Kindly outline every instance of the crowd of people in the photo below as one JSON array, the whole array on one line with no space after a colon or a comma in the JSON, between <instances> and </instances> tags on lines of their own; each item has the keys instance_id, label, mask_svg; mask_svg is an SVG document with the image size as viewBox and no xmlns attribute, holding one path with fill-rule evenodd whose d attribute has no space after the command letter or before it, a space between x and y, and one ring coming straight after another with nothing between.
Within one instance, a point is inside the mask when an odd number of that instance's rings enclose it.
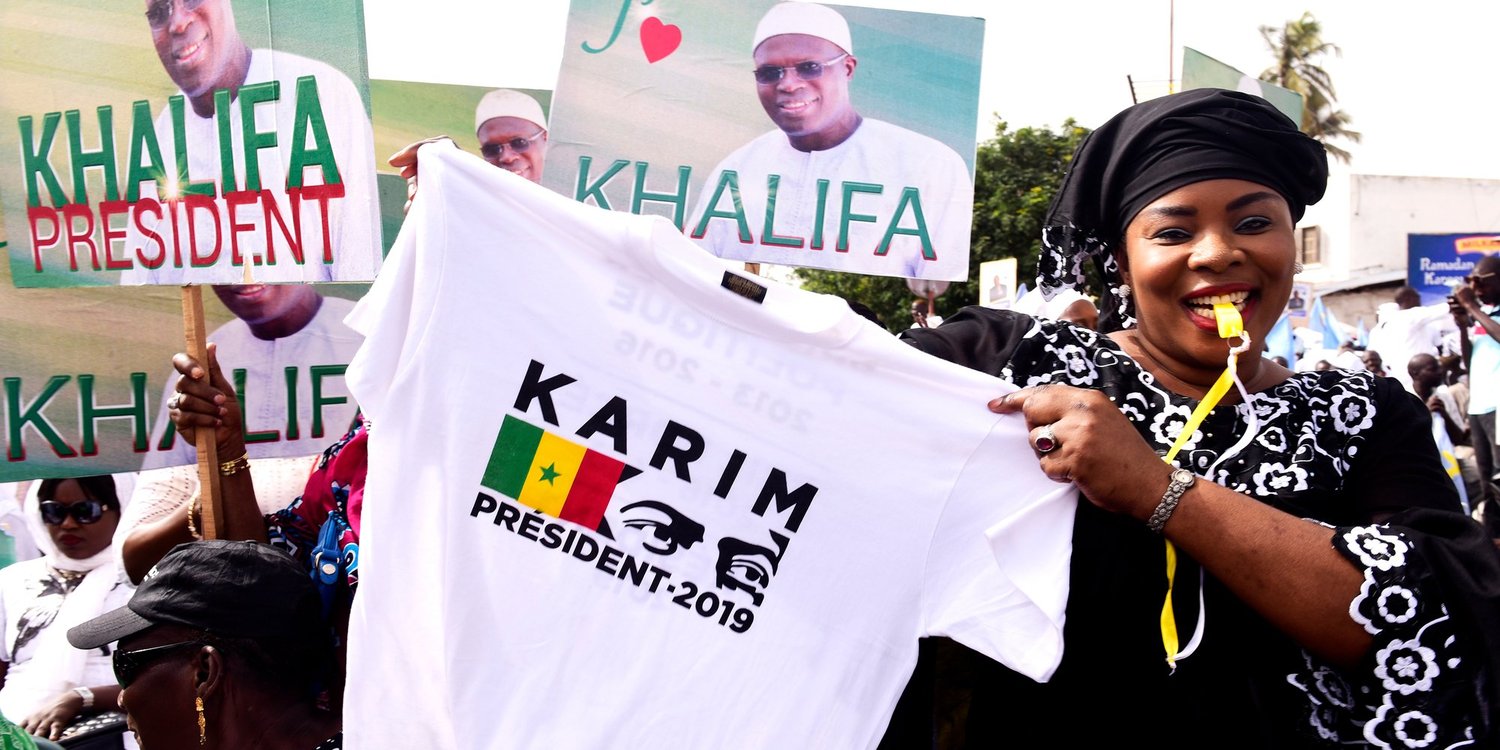
<instances>
[{"instance_id":1,"label":"crowd of people","mask_svg":"<svg viewBox=\"0 0 1500 750\"><path fill-rule=\"evenodd\" d=\"M1500 303L1500 286L1491 280L1500 263L1494 255L1478 259L1472 271L1445 301L1423 306L1418 290L1405 284L1396 288L1391 301L1378 306L1376 326L1362 343L1356 336L1345 339L1336 351L1311 354L1299 363L1315 371L1360 370L1395 380L1420 399L1432 415L1433 425L1444 450L1450 451L1461 477L1466 504L1476 519L1482 521L1492 536L1500 539L1500 483L1494 463L1494 357L1493 314ZM1477 389L1478 399L1470 396Z\"/></svg>"},{"instance_id":2,"label":"crowd of people","mask_svg":"<svg viewBox=\"0 0 1500 750\"><path fill-rule=\"evenodd\" d=\"M1040 236L1039 293L1028 312L969 306L942 319L921 299L902 340L926 354L997 376L1021 388L986 405L1025 422L1035 460L1048 477L1078 488L1062 664L1045 684L951 651L966 666L962 720L934 697L952 688L954 671L923 662L900 705L886 746L930 745L944 721L959 721L968 746L1103 746L1135 741L1170 747L1478 747L1500 743L1500 573L1495 410L1500 404L1500 256L1485 256L1438 316L1403 288L1382 330L1388 349L1306 370L1230 348L1214 309L1234 308L1250 345L1260 346L1289 303L1296 269L1295 223L1324 193L1328 172L1323 147L1259 97L1206 88L1133 105L1095 130L1079 145ZM50 479L35 483L22 508L43 555L0 571L0 713L40 742L63 741L71 748L273 748L329 750L340 747L349 617L359 587L361 514L372 429L362 418L317 456L290 460L281 480L253 472L240 396L226 369L254 351L218 342L203 361L177 354L166 414L185 444L210 430L219 451L223 501L218 540L203 540L202 502L191 479L143 482L133 493L129 477ZM474 123L485 160L534 182L541 180L548 135L542 107L522 93L496 90L480 101ZM851 76L850 42L779 27L769 35L763 86L795 87L809 59ZM1433 425L1472 460L1473 504L1490 529L1466 515L1434 441ZM308 327L321 307L313 292L284 305L300 323L289 333L243 315L249 341L282 338ZM1426 347L1428 328L1441 323L1457 332L1458 352ZM391 158L416 193L418 143ZM1103 285L1096 304L1085 295L1088 262ZM861 127L857 118L833 123L847 140Z\"/></svg>"}]
</instances>

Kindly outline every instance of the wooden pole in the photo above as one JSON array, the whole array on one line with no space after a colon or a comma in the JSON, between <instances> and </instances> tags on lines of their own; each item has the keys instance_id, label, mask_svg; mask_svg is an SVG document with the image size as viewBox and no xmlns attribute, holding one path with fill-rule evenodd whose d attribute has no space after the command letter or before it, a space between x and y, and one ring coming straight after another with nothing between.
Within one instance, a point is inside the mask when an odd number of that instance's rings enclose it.
<instances>
[{"instance_id":1,"label":"wooden pole","mask_svg":"<svg viewBox=\"0 0 1500 750\"><path fill-rule=\"evenodd\" d=\"M204 539L220 539L219 527L222 516L222 494L220 482L219 461L214 430L200 428L196 432L197 463L201 497L201 533ZM202 286L188 285L182 288L182 307L186 352L203 365L206 372L208 366L206 334L201 291Z\"/></svg>"}]
</instances>

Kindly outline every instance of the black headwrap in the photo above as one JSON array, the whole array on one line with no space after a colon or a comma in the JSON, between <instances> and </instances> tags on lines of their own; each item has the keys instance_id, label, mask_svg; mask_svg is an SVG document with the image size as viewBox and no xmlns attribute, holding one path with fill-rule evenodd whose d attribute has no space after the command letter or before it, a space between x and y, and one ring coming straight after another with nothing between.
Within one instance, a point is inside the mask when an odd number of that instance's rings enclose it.
<instances>
[{"instance_id":1,"label":"black headwrap","mask_svg":"<svg viewBox=\"0 0 1500 750\"><path fill-rule=\"evenodd\" d=\"M1082 140L1045 220L1037 283L1048 299L1060 288L1081 286L1084 280L1083 259L1092 257L1108 290L1101 301L1100 330L1116 330L1134 325L1115 256L1127 225L1150 202L1183 186L1206 180L1226 178L1247 180L1270 187L1286 199L1295 221L1324 194L1328 173L1324 147L1300 131L1292 121L1259 96L1218 89L1196 89L1134 105L1114 117Z\"/></svg>"}]
</instances>

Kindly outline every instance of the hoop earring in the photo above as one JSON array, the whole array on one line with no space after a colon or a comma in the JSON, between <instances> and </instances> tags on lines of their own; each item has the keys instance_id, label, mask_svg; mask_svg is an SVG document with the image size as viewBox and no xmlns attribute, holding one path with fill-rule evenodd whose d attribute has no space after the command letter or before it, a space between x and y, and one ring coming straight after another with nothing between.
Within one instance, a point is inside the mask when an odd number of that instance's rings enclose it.
<instances>
[{"instance_id":1,"label":"hoop earring","mask_svg":"<svg viewBox=\"0 0 1500 750\"><path fill-rule=\"evenodd\" d=\"M195 698L195 707L197 715L197 723L200 736L200 747L206 747L206 718L202 696L199 696Z\"/></svg>"}]
</instances>

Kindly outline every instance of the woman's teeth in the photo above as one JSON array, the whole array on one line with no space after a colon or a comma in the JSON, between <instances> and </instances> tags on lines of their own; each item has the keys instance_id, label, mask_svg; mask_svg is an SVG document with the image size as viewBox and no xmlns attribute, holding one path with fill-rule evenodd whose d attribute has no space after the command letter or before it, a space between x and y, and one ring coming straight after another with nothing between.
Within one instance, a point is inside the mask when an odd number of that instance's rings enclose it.
<instances>
[{"instance_id":1,"label":"woman's teeth","mask_svg":"<svg viewBox=\"0 0 1500 750\"><path fill-rule=\"evenodd\" d=\"M1190 299L1187 304L1193 311L1206 317L1213 317L1213 305L1221 303L1231 304L1243 313L1244 304L1250 295L1249 291L1237 291L1232 293L1199 297Z\"/></svg>"}]
</instances>

